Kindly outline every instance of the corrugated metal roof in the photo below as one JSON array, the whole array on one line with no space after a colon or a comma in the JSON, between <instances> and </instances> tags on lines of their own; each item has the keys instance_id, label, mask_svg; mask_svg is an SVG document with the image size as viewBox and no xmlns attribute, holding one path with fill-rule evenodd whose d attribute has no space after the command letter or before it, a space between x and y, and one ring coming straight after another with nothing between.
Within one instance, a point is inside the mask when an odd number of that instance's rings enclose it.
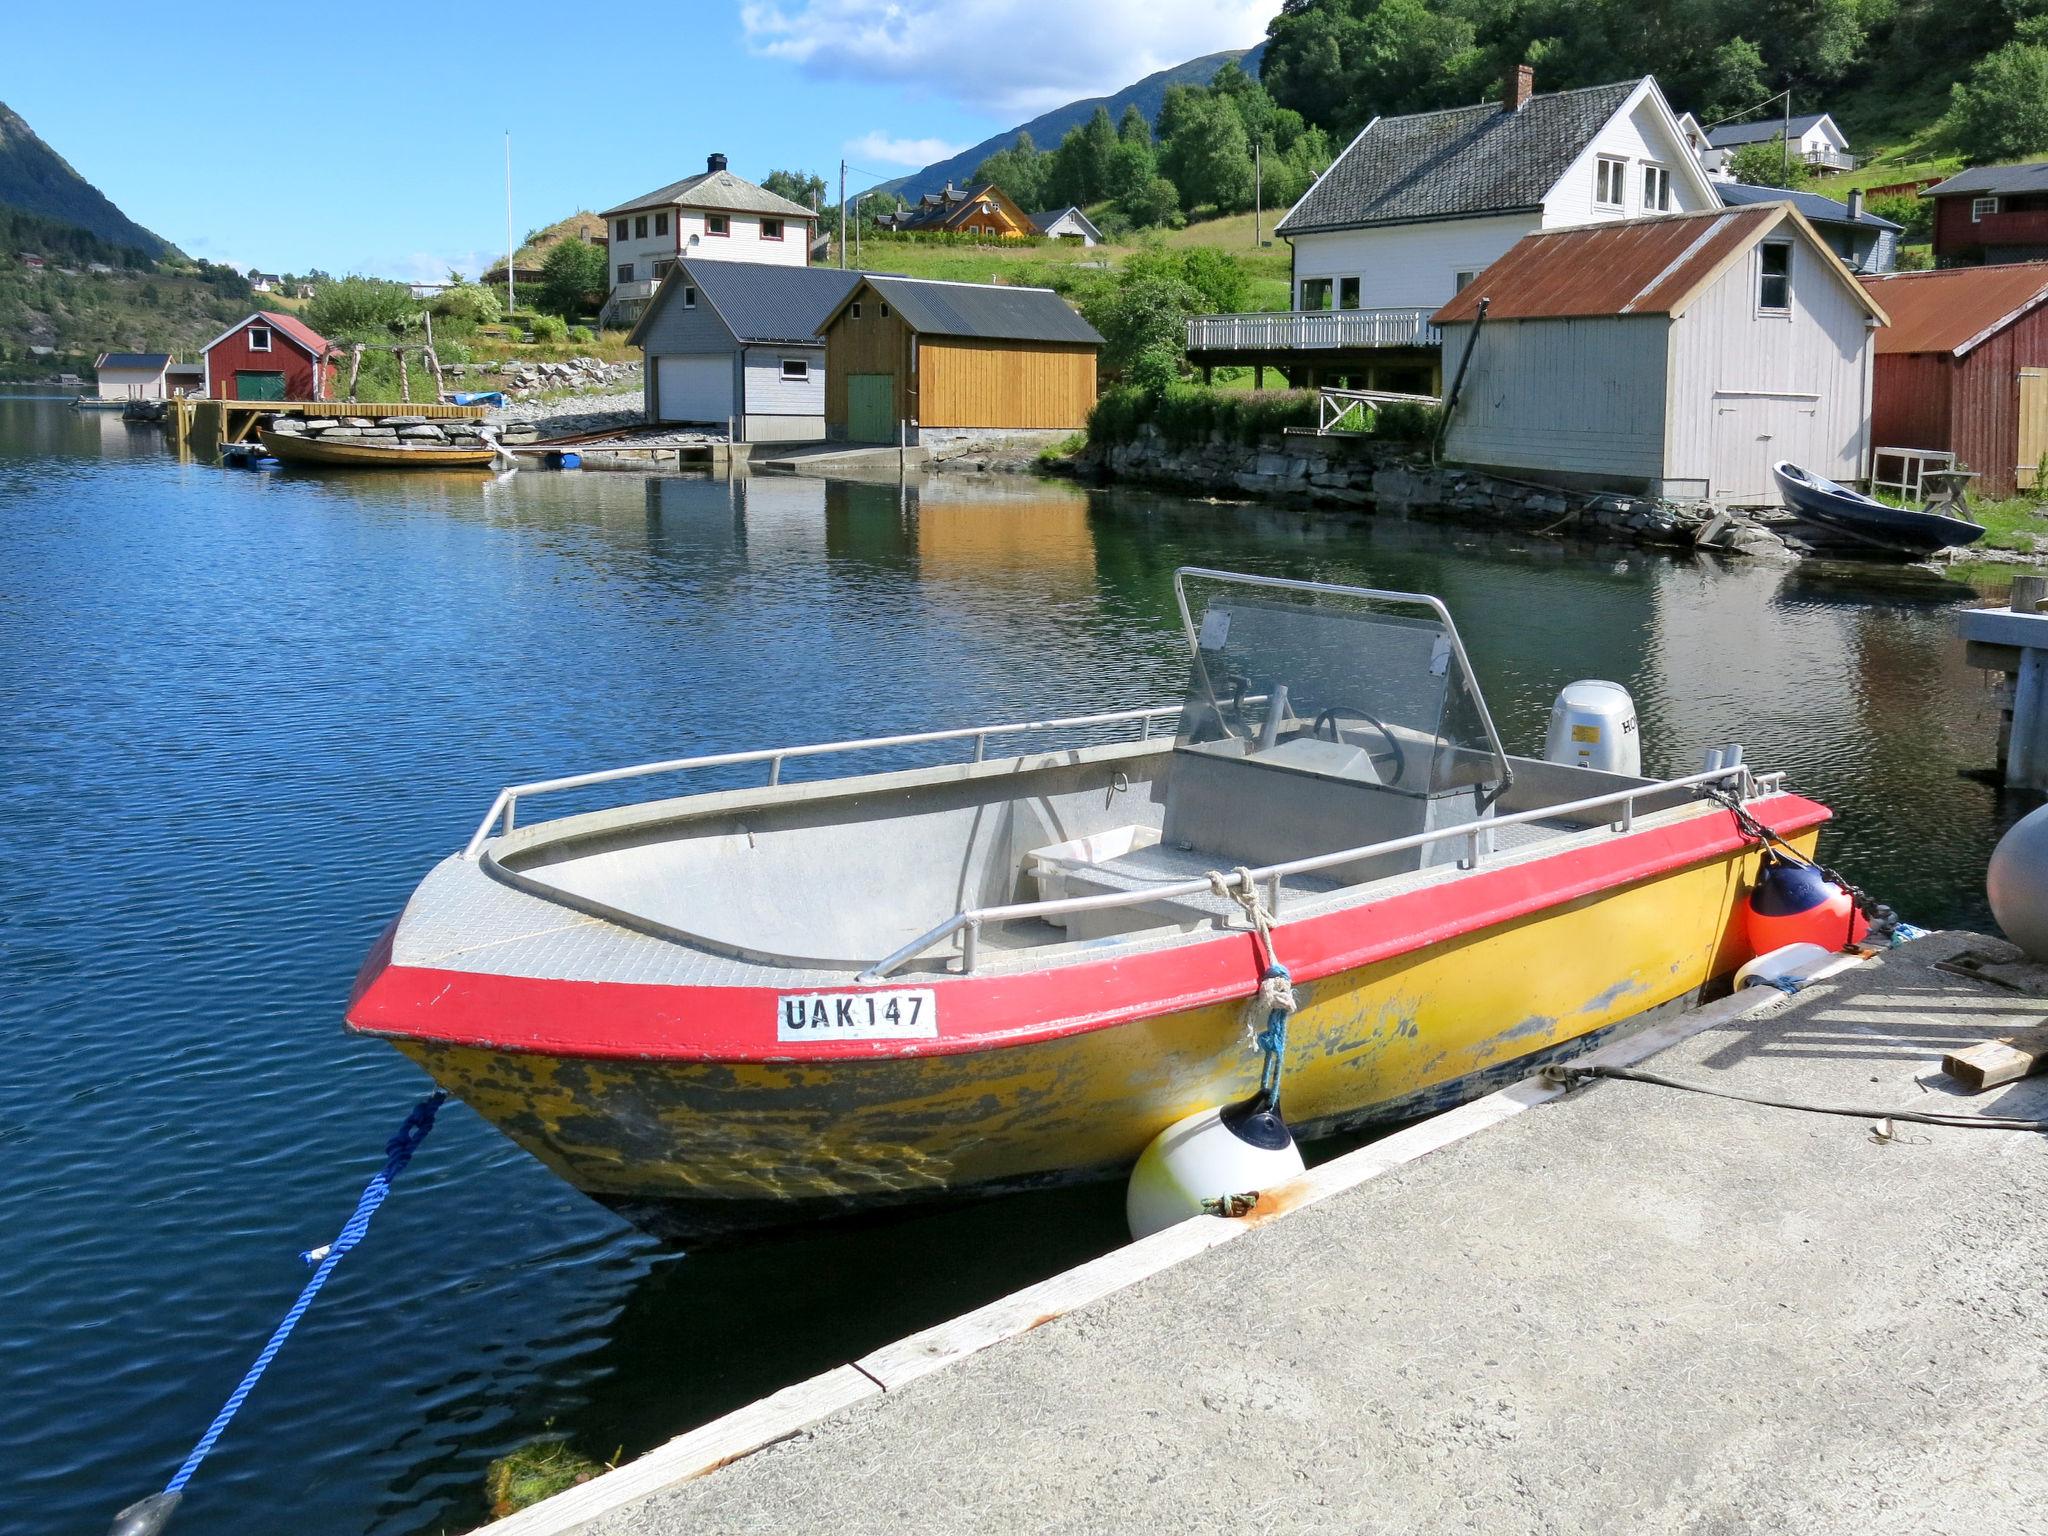
<instances>
[{"instance_id":1,"label":"corrugated metal roof","mask_svg":"<svg viewBox=\"0 0 2048 1536\"><path fill-rule=\"evenodd\" d=\"M1715 147L1758 142L1768 142L1787 132L1787 123L1781 118L1718 126L1707 131L1708 143ZM1791 117L1788 138L1794 140L1827 117L1826 112Z\"/></svg>"},{"instance_id":2,"label":"corrugated metal roof","mask_svg":"<svg viewBox=\"0 0 2048 1536\"><path fill-rule=\"evenodd\" d=\"M1625 221L1529 234L1488 267L1433 317L1437 325L1472 320L1482 297L1490 299L1489 319L1559 318L1674 313L1718 266L1782 220L1784 210L1773 205Z\"/></svg>"},{"instance_id":3,"label":"corrugated metal roof","mask_svg":"<svg viewBox=\"0 0 2048 1536\"><path fill-rule=\"evenodd\" d=\"M741 343L819 343L818 329L864 276L863 272L819 267L796 267L724 260L680 262L681 280L693 283Z\"/></svg>"},{"instance_id":4,"label":"corrugated metal roof","mask_svg":"<svg viewBox=\"0 0 2048 1536\"><path fill-rule=\"evenodd\" d=\"M1316 230L1535 209L1569 166L1642 83L1637 80L1535 96L1511 114L1499 102L1374 120L1276 227L1278 233L1291 235Z\"/></svg>"},{"instance_id":5,"label":"corrugated metal roof","mask_svg":"<svg viewBox=\"0 0 2048 1536\"><path fill-rule=\"evenodd\" d=\"M2048 299L2048 262L1867 276L1860 280L1891 318L1891 326L1877 334L1876 345L1879 355L1899 353L1946 353L1957 357Z\"/></svg>"},{"instance_id":6,"label":"corrugated metal roof","mask_svg":"<svg viewBox=\"0 0 2048 1536\"><path fill-rule=\"evenodd\" d=\"M142 353L107 353L97 360L96 367L102 369L140 369L161 370L171 363L170 354Z\"/></svg>"},{"instance_id":7,"label":"corrugated metal roof","mask_svg":"<svg viewBox=\"0 0 2048 1536\"><path fill-rule=\"evenodd\" d=\"M1813 224L1859 225L1902 233L1903 226L1867 212L1852 221L1847 204L1811 192L1734 183L1715 183L1715 189L1724 205L1733 206L1780 202L1790 202Z\"/></svg>"},{"instance_id":8,"label":"corrugated metal roof","mask_svg":"<svg viewBox=\"0 0 2048 1536\"><path fill-rule=\"evenodd\" d=\"M324 356L330 349L331 345L326 338L292 315L280 312L258 312L275 328L292 337L316 356Z\"/></svg>"},{"instance_id":9,"label":"corrugated metal roof","mask_svg":"<svg viewBox=\"0 0 2048 1536\"><path fill-rule=\"evenodd\" d=\"M2025 193L2048 192L2048 160L2014 165L1977 167L1962 172L1927 189L1923 195L1933 197L1965 193Z\"/></svg>"},{"instance_id":10,"label":"corrugated metal roof","mask_svg":"<svg viewBox=\"0 0 2048 1536\"><path fill-rule=\"evenodd\" d=\"M895 308L912 330L920 334L989 339L1026 340L1099 345L1104 338L1054 291L1042 288L988 285L893 277L869 276L868 283Z\"/></svg>"},{"instance_id":11,"label":"corrugated metal roof","mask_svg":"<svg viewBox=\"0 0 2048 1536\"><path fill-rule=\"evenodd\" d=\"M706 209L755 213L808 220L816 218L814 211L721 169L688 177L606 210L604 217L633 210L672 205Z\"/></svg>"}]
</instances>

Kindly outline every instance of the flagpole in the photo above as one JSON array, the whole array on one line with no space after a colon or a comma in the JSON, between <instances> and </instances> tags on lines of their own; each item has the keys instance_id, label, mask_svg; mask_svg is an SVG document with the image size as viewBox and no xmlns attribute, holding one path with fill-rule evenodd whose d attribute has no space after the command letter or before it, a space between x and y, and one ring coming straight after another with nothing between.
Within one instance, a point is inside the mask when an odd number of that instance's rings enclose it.
<instances>
[{"instance_id":1,"label":"flagpole","mask_svg":"<svg viewBox=\"0 0 2048 1536\"><path fill-rule=\"evenodd\" d=\"M514 271L514 261L516 250L513 244L512 179L510 134L508 129L505 134L505 174L507 249L507 266L506 275L508 316L516 307L516 295Z\"/></svg>"}]
</instances>

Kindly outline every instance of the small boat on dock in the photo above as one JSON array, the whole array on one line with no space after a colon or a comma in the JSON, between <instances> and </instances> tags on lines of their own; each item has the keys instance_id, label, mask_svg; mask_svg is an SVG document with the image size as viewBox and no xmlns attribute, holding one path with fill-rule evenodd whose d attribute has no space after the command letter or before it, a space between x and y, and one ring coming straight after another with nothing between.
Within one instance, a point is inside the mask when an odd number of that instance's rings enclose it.
<instances>
[{"instance_id":1,"label":"small boat on dock","mask_svg":"<svg viewBox=\"0 0 2048 1536\"><path fill-rule=\"evenodd\" d=\"M1972 544L1986 533L1985 527L1946 512L1895 507L1804 470L1786 461L1772 467L1786 505L1798 518L1859 545L1913 557Z\"/></svg>"},{"instance_id":2,"label":"small boat on dock","mask_svg":"<svg viewBox=\"0 0 2048 1536\"><path fill-rule=\"evenodd\" d=\"M490 468L499 450L492 446L472 447L435 444L416 446L400 443L370 443L265 430L259 434L263 448L270 455L286 465L414 470Z\"/></svg>"},{"instance_id":3,"label":"small boat on dock","mask_svg":"<svg viewBox=\"0 0 2048 1536\"><path fill-rule=\"evenodd\" d=\"M430 872L364 964L346 1015L352 1030L387 1039L563 1178L654 1232L689 1239L932 1200L1121 1175L1158 1132L1198 1109L1245 1098L1261 1075L1246 1018L1261 992L1263 944L1291 971L1297 1003L1283 1058L1289 1119L1304 1138L1417 1115L1487 1092L1660 1006L1692 999L1748 957L1741 910L1758 868L1757 823L1809 854L1829 812L1731 757L1700 773L1664 780L1506 753L1449 613L1434 597L1185 568L1174 577L1191 677L1181 702L1098 714L684 758L503 789L466 845ZM521 824L516 815L543 796L692 773L724 776L722 787ZM785 782L784 769L864 756L870 771Z\"/></svg>"}]
</instances>

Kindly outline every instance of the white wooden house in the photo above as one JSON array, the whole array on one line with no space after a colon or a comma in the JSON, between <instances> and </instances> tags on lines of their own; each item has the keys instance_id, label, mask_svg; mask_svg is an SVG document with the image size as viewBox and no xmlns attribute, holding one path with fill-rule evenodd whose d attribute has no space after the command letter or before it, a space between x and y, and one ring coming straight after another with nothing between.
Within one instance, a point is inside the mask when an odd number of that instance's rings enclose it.
<instances>
[{"instance_id":1,"label":"white wooden house","mask_svg":"<svg viewBox=\"0 0 2048 1536\"><path fill-rule=\"evenodd\" d=\"M635 321L670 268L679 260L723 260L801 267L810 265L815 212L729 172L724 154L711 154L705 171L605 210L611 283L601 317L606 324Z\"/></svg>"},{"instance_id":2,"label":"white wooden house","mask_svg":"<svg viewBox=\"0 0 2048 1536\"><path fill-rule=\"evenodd\" d=\"M1721 125L1705 130L1705 144L1700 153L1703 164L1710 173L1725 172L1727 159L1734 151L1746 145L1771 142L1782 136L1786 139L1792 158L1818 168L1834 170L1854 169L1855 162L1847 138L1828 113L1817 113L1790 117L1773 117Z\"/></svg>"},{"instance_id":3,"label":"white wooden house","mask_svg":"<svg viewBox=\"0 0 2048 1536\"><path fill-rule=\"evenodd\" d=\"M1275 227L1293 249L1293 314L1199 317L1190 323L1189 352L1196 365L1245 364L1280 367L1297 387L1347 378L1370 387L1434 391L1438 383L1437 339L1428 315L1525 235L1541 229L1717 208L1720 202L1652 76L1565 92L1535 94L1530 67L1521 66L1500 101L1434 112L1372 119Z\"/></svg>"},{"instance_id":4,"label":"white wooden house","mask_svg":"<svg viewBox=\"0 0 2048 1536\"><path fill-rule=\"evenodd\" d=\"M678 262L666 275L627 340L643 350L646 415L649 421L704 424L725 431L729 422L737 440L760 442L820 441L825 438L826 344L818 328L865 275L857 271L695 259Z\"/></svg>"},{"instance_id":5,"label":"white wooden house","mask_svg":"<svg viewBox=\"0 0 2048 1536\"><path fill-rule=\"evenodd\" d=\"M162 400L170 393L165 377L173 359L168 354L123 352L100 354L95 363L95 393L99 399Z\"/></svg>"},{"instance_id":6,"label":"white wooden house","mask_svg":"<svg viewBox=\"0 0 2048 1536\"><path fill-rule=\"evenodd\" d=\"M1777 505L1770 465L1786 459L1834 480L1861 476L1870 446L1873 332L1886 322L1882 311L1794 207L1772 204L1531 234L1483 272L1435 315L1453 371L1471 341L1470 364L1449 410L1443 453L1453 461L1558 483L1741 505Z\"/></svg>"}]
</instances>

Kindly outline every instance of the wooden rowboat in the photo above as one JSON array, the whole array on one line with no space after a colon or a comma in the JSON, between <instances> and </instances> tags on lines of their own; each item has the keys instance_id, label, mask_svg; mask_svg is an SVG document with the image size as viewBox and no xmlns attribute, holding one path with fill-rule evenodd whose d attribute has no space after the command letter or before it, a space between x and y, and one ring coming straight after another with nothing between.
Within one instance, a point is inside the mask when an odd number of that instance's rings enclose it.
<instances>
[{"instance_id":1,"label":"wooden rowboat","mask_svg":"<svg viewBox=\"0 0 2048 1536\"><path fill-rule=\"evenodd\" d=\"M487 468L493 463L495 450L491 447L416 446L329 440L266 430L260 434L264 450L286 464L407 469Z\"/></svg>"},{"instance_id":2,"label":"wooden rowboat","mask_svg":"<svg viewBox=\"0 0 2048 1536\"><path fill-rule=\"evenodd\" d=\"M1987 529L1960 516L1935 511L1895 507L1820 477L1786 461L1772 467L1787 508L1804 521L1847 536L1862 545L1909 556L1924 555L1968 545L1983 537Z\"/></svg>"}]
</instances>

